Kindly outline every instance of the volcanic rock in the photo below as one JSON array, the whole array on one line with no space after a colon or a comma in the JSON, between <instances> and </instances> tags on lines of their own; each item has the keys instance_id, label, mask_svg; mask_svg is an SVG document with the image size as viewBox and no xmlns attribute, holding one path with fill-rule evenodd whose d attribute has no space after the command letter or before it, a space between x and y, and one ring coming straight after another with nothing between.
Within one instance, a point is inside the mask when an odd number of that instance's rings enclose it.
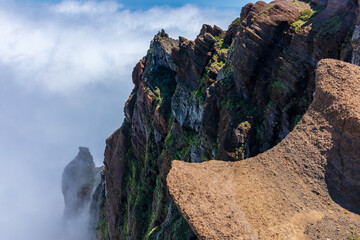
<instances>
[{"instance_id":1,"label":"volcanic rock","mask_svg":"<svg viewBox=\"0 0 360 240\"><path fill-rule=\"evenodd\" d=\"M173 160L171 169L167 179L167 184L175 203L192 228L200 239L345 239L352 226L360 228L360 136L360 67L336 60L322 60L318 65L316 73L316 88L313 101L305 115L293 131L275 147L256 157L237 162L212 161L203 163L187 163Z\"/></svg>"}]
</instances>

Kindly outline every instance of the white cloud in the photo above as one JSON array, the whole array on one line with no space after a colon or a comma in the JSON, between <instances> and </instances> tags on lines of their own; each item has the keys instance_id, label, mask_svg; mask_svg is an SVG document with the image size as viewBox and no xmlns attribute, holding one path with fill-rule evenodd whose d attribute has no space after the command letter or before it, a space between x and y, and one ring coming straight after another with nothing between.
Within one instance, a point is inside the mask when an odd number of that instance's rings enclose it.
<instances>
[{"instance_id":1,"label":"white cloud","mask_svg":"<svg viewBox=\"0 0 360 240\"><path fill-rule=\"evenodd\" d=\"M145 55L153 35L163 28L174 38L180 35L193 39L198 34L203 23L216 24L225 28L238 13L227 14L190 5L179 8L158 7L143 11L131 11L114 2L92 1L64 1L59 3L39 4L0 0L0 113L0 162L3 167L0 170L0 181L7 184L0 185L0 239L11 239L15 240L34 239L79 240L78 236L63 237L64 232L61 223L63 204L61 193L61 176L64 166L76 156L78 146L89 146L97 164L102 164L105 140L121 123L123 116L123 105L132 88L131 72L136 62Z\"/></svg>"},{"instance_id":2,"label":"white cloud","mask_svg":"<svg viewBox=\"0 0 360 240\"><path fill-rule=\"evenodd\" d=\"M54 10L59 13L66 14L94 14L113 13L117 11L118 9L123 7L124 6L116 2L108 1L100 2L90 1L84 2L74 1L70 0L70 1L66 0L54 6Z\"/></svg>"},{"instance_id":3,"label":"white cloud","mask_svg":"<svg viewBox=\"0 0 360 240\"><path fill-rule=\"evenodd\" d=\"M137 61L145 54L151 39L156 32L163 28L172 36L176 37L180 35L193 39L198 33L203 23L215 24L226 27L235 16L230 16L213 10L201 9L192 5L187 5L180 8L157 7L144 11L132 11L125 9L121 9L121 5L115 2L85 1L64 1L57 4L44 6L28 10L20 5L11 8L4 4L0 4L0 65L10 70L17 82L30 88L40 88L46 91L58 92L62 93L76 90L90 83L118 79L125 73L129 72Z\"/></svg>"}]
</instances>

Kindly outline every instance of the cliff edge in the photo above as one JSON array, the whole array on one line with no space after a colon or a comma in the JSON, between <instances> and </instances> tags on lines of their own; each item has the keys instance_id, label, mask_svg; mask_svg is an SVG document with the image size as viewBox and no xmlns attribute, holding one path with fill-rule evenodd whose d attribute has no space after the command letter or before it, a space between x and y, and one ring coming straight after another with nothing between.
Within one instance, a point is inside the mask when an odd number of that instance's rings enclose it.
<instances>
[{"instance_id":1,"label":"cliff edge","mask_svg":"<svg viewBox=\"0 0 360 240\"><path fill-rule=\"evenodd\" d=\"M337 60L326 59L319 62L316 72L314 100L300 122L288 136L273 148L255 157L237 162L212 161L201 163L188 163L180 161L173 161L167 180L169 191L180 211L200 239L345 239L353 227L360 227L360 81L360 67Z\"/></svg>"},{"instance_id":2,"label":"cliff edge","mask_svg":"<svg viewBox=\"0 0 360 240\"><path fill-rule=\"evenodd\" d=\"M355 30L359 17L359 4L357 0L276 0L268 4L262 1L245 5L240 14L225 31L216 26L204 25L194 41L183 38L173 39L164 31L160 31L151 42L147 53L134 68L132 76L134 87L124 108L125 118L120 128L107 139L104 160L104 173L105 191L98 220L97 239L197 240L196 236L175 205L165 182L173 159L180 159L185 162L198 163L216 159L232 162L254 157L275 146L289 134L299 122L313 100L315 81L315 69L319 61L326 58L337 59L347 62L357 61L359 54L359 40ZM285 176L282 182L272 182L272 178L263 178L257 167L268 164L270 169L277 167L286 170L287 165L266 161L254 164L253 177L255 183L263 181L274 195L265 194L253 189L259 206L251 205L247 208L269 209L262 203L281 209L276 188L270 188L289 181ZM271 238L278 229L269 224L268 218L276 218L271 215L254 215L255 220L246 215L247 211L241 216L236 208L236 219L243 219L238 226L248 230L249 236ZM207 226L211 234L219 233L213 229L222 229L208 223L216 218L228 223L223 215L205 215L198 205L204 202L190 202L195 210L200 210L196 215L184 215L199 236L205 236L194 223L194 216L200 216L197 226ZM343 186L351 190L341 176L351 176L334 171L329 180L336 182L331 186ZM231 189L236 187L214 183L213 196L221 191L228 192L228 197L233 198ZM229 232L224 230L224 238L237 239L230 234L234 227L229 225ZM193 184L184 189L184 197L189 193L189 187L197 189L196 176ZM210 163L221 166L238 166L230 163ZM336 195L336 191L343 191L343 187L334 187L332 195ZM214 210L221 208L229 205L214 205ZM287 193L281 197L292 199L292 195ZM300 138L299 143L296 147L302 146L303 142ZM199 179L199 190L204 187ZM261 233L255 232L258 228L264 229ZM283 209L290 216L292 211ZM316 237L317 232L307 233ZM294 187L300 188L294 179ZM307 164L309 169L317 167ZM307 200L298 205L303 207ZM316 168L311 174L321 170ZM223 181L221 177L213 180ZM289 163L289 169L295 168ZM288 217L281 220L287 222ZM183 213L188 213L180 208Z\"/></svg>"}]
</instances>

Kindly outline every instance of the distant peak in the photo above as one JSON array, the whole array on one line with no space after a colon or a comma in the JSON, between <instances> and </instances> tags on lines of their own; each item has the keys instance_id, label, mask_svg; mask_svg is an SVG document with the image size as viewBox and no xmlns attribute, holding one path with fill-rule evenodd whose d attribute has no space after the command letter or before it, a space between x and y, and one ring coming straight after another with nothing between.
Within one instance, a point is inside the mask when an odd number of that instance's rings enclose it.
<instances>
[{"instance_id":1,"label":"distant peak","mask_svg":"<svg viewBox=\"0 0 360 240\"><path fill-rule=\"evenodd\" d=\"M90 153L90 152L88 147L81 147L80 145L79 149L79 153L82 152L86 153Z\"/></svg>"},{"instance_id":2,"label":"distant peak","mask_svg":"<svg viewBox=\"0 0 360 240\"><path fill-rule=\"evenodd\" d=\"M93 163L93 158L88 147L81 147L80 145L78 154L76 158L83 159L81 160L86 160L92 163Z\"/></svg>"}]
</instances>

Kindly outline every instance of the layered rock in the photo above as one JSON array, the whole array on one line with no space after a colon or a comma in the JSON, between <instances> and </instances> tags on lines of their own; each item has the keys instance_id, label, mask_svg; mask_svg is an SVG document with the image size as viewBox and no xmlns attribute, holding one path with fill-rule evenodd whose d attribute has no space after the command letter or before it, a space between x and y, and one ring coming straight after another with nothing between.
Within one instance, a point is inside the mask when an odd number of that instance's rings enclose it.
<instances>
[{"instance_id":1,"label":"layered rock","mask_svg":"<svg viewBox=\"0 0 360 240\"><path fill-rule=\"evenodd\" d=\"M172 39L163 31L155 35L147 54L134 68L132 77L135 86L125 106L125 119L122 127L107 139L104 162L105 166L106 208L100 216L103 229L101 239L196 239L195 235L172 202L166 186L166 179L172 159L180 159L186 162L201 162L213 159L236 161L255 156L277 144L289 134L305 112L313 97L314 87L314 69L319 60L326 58L334 58L350 61L353 53L350 39L357 17L357 4L355 0L350 0L338 5L333 1L302 1L278 0L268 4L261 2L246 5L242 10L239 18L234 21L226 32L215 26L204 25L196 39L191 41L181 37L177 40Z\"/></svg>"},{"instance_id":2,"label":"layered rock","mask_svg":"<svg viewBox=\"0 0 360 240\"><path fill-rule=\"evenodd\" d=\"M314 101L298 125L285 139L272 149L255 157L234 163L217 161L198 164L174 161L167 179L168 187L175 203L200 239L315 239L345 239L353 227L360 227L360 158L360 85L360 67L335 60L323 60L318 65Z\"/></svg>"}]
</instances>

